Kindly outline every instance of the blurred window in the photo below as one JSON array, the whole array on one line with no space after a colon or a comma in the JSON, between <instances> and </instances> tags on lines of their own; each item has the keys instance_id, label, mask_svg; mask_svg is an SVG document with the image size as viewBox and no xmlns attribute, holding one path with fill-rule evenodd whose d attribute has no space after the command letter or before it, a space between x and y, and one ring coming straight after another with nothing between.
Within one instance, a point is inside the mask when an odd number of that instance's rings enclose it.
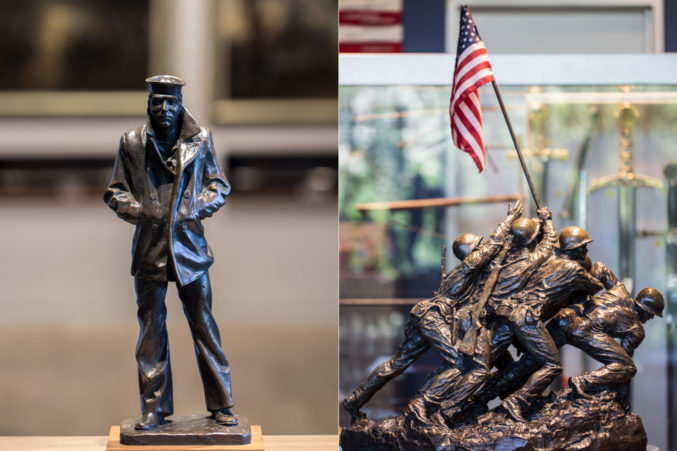
<instances>
[{"instance_id":1,"label":"blurred window","mask_svg":"<svg viewBox=\"0 0 677 451\"><path fill-rule=\"evenodd\" d=\"M336 118L337 74L338 68L337 47L337 0L218 0L216 11L216 74L217 120L221 121L334 122Z\"/></svg>"},{"instance_id":2,"label":"blurred window","mask_svg":"<svg viewBox=\"0 0 677 451\"><path fill-rule=\"evenodd\" d=\"M8 70L0 71L0 90L17 91L50 90L54 91L143 90L148 65L149 27L149 0L53 0L49 1L33 0L0 0L0 59Z\"/></svg>"}]
</instances>

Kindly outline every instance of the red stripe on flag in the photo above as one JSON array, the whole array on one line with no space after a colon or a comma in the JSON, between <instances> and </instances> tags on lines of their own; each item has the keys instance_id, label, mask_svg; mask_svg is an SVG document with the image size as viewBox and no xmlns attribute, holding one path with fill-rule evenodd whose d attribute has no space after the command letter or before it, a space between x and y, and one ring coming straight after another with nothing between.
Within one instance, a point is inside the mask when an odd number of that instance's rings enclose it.
<instances>
[{"instance_id":1,"label":"red stripe on flag","mask_svg":"<svg viewBox=\"0 0 677 451\"><path fill-rule=\"evenodd\" d=\"M457 148L458 147L470 156L476 165L480 174L484 168L481 158L475 153L470 144L461 137L459 139L460 145L457 144Z\"/></svg>"},{"instance_id":2,"label":"red stripe on flag","mask_svg":"<svg viewBox=\"0 0 677 451\"><path fill-rule=\"evenodd\" d=\"M480 71L486 69L491 69L491 66L488 60L476 65L471 69L466 72L461 78L454 83L459 86L476 74Z\"/></svg>"},{"instance_id":3,"label":"red stripe on flag","mask_svg":"<svg viewBox=\"0 0 677 451\"><path fill-rule=\"evenodd\" d=\"M456 116L463 124L466 129L472 136L478 144L481 150L484 151L483 141L481 133L481 130L477 130L470 120L466 116L464 112L459 110L456 115ZM481 124L481 118L480 120L480 126Z\"/></svg>"},{"instance_id":4,"label":"red stripe on flag","mask_svg":"<svg viewBox=\"0 0 677 451\"><path fill-rule=\"evenodd\" d=\"M402 15L400 11L383 11L361 10L343 10L339 12L339 24L347 24L370 25L376 26L381 25L396 25L402 23Z\"/></svg>"},{"instance_id":5,"label":"red stripe on flag","mask_svg":"<svg viewBox=\"0 0 677 451\"><path fill-rule=\"evenodd\" d=\"M493 73L492 75L484 77L480 79L472 85L465 89L463 94L457 99L453 106L454 109L460 102L464 100L467 95L471 93L476 91L481 86L494 80Z\"/></svg>"},{"instance_id":6,"label":"red stripe on flag","mask_svg":"<svg viewBox=\"0 0 677 451\"><path fill-rule=\"evenodd\" d=\"M461 60L456 62L456 72L460 71L464 66L478 57L487 54L485 47L481 47L471 53L467 55Z\"/></svg>"},{"instance_id":7,"label":"red stripe on flag","mask_svg":"<svg viewBox=\"0 0 677 451\"><path fill-rule=\"evenodd\" d=\"M482 125L481 112L477 108L476 104L469 98L472 96L468 95L468 100L465 104L471 111L472 114L477 118L480 125ZM478 100L478 95L475 91L474 96Z\"/></svg>"},{"instance_id":8,"label":"red stripe on flag","mask_svg":"<svg viewBox=\"0 0 677 451\"><path fill-rule=\"evenodd\" d=\"M402 50L402 43L339 43L339 53L400 53Z\"/></svg>"}]
</instances>

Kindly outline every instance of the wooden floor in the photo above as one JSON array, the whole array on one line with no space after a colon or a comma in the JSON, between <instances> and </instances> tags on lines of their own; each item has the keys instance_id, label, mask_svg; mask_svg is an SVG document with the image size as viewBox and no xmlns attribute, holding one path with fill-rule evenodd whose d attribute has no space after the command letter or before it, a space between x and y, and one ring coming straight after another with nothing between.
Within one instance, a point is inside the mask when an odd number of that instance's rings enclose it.
<instances>
[{"instance_id":1,"label":"wooden floor","mask_svg":"<svg viewBox=\"0 0 677 451\"><path fill-rule=\"evenodd\" d=\"M38 437L18 436L0 437L0 451L23 451L27 450L38 451L103 451L106 447L109 437L101 436L42 436ZM326 435L272 435L264 437L265 451L336 451L338 447L338 436Z\"/></svg>"}]
</instances>

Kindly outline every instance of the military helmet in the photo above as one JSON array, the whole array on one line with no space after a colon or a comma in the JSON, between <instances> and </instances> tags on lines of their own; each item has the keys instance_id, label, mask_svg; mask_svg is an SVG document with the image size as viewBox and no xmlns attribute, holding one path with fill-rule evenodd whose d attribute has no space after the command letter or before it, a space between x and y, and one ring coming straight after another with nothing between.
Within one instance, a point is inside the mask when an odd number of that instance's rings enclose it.
<instances>
[{"instance_id":1,"label":"military helmet","mask_svg":"<svg viewBox=\"0 0 677 451\"><path fill-rule=\"evenodd\" d=\"M535 238L539 231L539 224L531 218L526 218L522 217L515 220L512 224L512 233L515 238L515 244L522 245L528 244Z\"/></svg>"},{"instance_id":2,"label":"military helmet","mask_svg":"<svg viewBox=\"0 0 677 451\"><path fill-rule=\"evenodd\" d=\"M479 245L482 240L482 236L476 235L472 233L463 233L456 238L453 244L452 249L454 254L459 260L463 260Z\"/></svg>"},{"instance_id":3,"label":"military helmet","mask_svg":"<svg viewBox=\"0 0 677 451\"><path fill-rule=\"evenodd\" d=\"M648 287L641 290L636 296L635 300L640 308L656 316L663 317L662 312L664 308L664 299L661 293L653 287Z\"/></svg>"},{"instance_id":4,"label":"military helmet","mask_svg":"<svg viewBox=\"0 0 677 451\"><path fill-rule=\"evenodd\" d=\"M568 226L560 232L559 239L560 250L565 251L577 248L587 244L593 241L582 227L575 226Z\"/></svg>"}]
</instances>

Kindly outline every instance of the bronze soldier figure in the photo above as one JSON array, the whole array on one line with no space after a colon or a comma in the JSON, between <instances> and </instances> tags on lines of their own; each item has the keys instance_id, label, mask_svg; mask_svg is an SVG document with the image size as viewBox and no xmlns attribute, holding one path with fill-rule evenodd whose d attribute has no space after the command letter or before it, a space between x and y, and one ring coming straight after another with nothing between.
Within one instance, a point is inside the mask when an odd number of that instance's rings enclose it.
<instances>
[{"instance_id":1,"label":"bronze soldier figure","mask_svg":"<svg viewBox=\"0 0 677 451\"><path fill-rule=\"evenodd\" d=\"M598 262L592 267L592 274L602 282L606 291L563 310L548 324L548 329L558 346L569 344L578 348L605 365L600 368L569 379L570 384L583 396L593 388L603 385L627 383L636 373L636 368L632 360L632 355L644 338L644 330L642 325L655 316L663 317L664 299L659 291L651 287L643 288L633 300L625 287L605 264ZM621 397L622 401L628 409L627 400ZM620 343L613 339L620 339Z\"/></svg>"},{"instance_id":2,"label":"bronze soldier figure","mask_svg":"<svg viewBox=\"0 0 677 451\"><path fill-rule=\"evenodd\" d=\"M597 387L608 386L615 387L619 392L619 400L626 410L630 408L625 397L626 385L637 371L631 357L644 338L643 324L655 316L662 316L664 301L660 292L650 287L641 290L633 301L625 287L604 264L598 262L591 268L591 272L604 286L607 290L597 295L587 297L582 301L560 311L548 324L547 329L558 347L569 344L582 350L605 365L600 368L569 379L569 383L580 395L585 396ZM537 359L528 353L518 361L511 365L494 387L502 397L507 395L529 376L538 365ZM615 338L621 339L619 345Z\"/></svg>"},{"instance_id":3,"label":"bronze soldier figure","mask_svg":"<svg viewBox=\"0 0 677 451\"><path fill-rule=\"evenodd\" d=\"M452 421L454 416L467 406L469 399L480 393L490 379L493 365L502 370L513 361L506 351L516 336L516 324L511 323L509 316L504 314L513 304L511 299L519 295L527 285L532 275L553 253L557 242L557 235L552 222L550 213L546 208L538 212L544 231L542 239L538 240L540 229L539 221L529 218L519 218L512 223L513 246L504 250L509 251L504 259L492 261L487 283L482 286L482 296L474 298L474 302L461 309L457 315L458 328L462 336L459 348L472 359L467 364L445 372L447 392L439 395L445 399L440 402L441 409L436 415L437 422ZM496 306L498 302L502 305L498 317Z\"/></svg>"},{"instance_id":4,"label":"bronze soldier figure","mask_svg":"<svg viewBox=\"0 0 677 451\"><path fill-rule=\"evenodd\" d=\"M216 422L227 425L237 425L237 419L229 410L232 406L229 362L221 348L219 331L211 312L212 298L208 269L213 262L212 252L206 241L201 220L212 215L224 204L231 189L215 155L210 129L200 127L182 103L181 87L186 83L178 77L162 75L149 78L148 119L145 124L122 135L112 177L103 199L119 217L136 226L132 247L132 274L135 279L140 333L136 351L142 415L136 425L136 429L153 429L165 422L165 417L173 413L172 383L167 332L165 298L168 282L175 281L192 335L208 408Z\"/></svg>"},{"instance_id":5,"label":"bronze soldier figure","mask_svg":"<svg viewBox=\"0 0 677 451\"><path fill-rule=\"evenodd\" d=\"M593 240L579 227L565 228L558 237L547 208L538 212L544 233L539 241L539 221L527 218L515 218L499 249L494 250L470 283L445 279L441 287L463 287L450 298L439 295L448 293L441 289L433 299L417 304L407 325L407 337L398 355L375 371L343 404L353 415L353 424L342 432L341 443L345 449L389 449L522 449L529 444L555 443L557 450L588 443L611 443L611 450L621 443L634 450L646 449L646 436L636 415L629 412L625 387L636 370L630 357L643 336L642 324L653 316L662 314L663 298L655 289L644 289L634 301L608 268L598 263L593 268L586 247ZM358 408L388 380L401 372L428 347L442 350L446 356L440 366L428 376L419 394L411 400L405 412L397 417L374 421L365 418ZM575 344L606 365L602 368L571 379L571 384L581 396L570 396L571 391L563 391L550 398L541 398L544 388L561 372L558 347L565 343ZM465 234L456 242L455 253L478 246L479 238ZM503 398L502 407L483 416L487 402L497 396ZM511 345L525 355L515 363L507 351ZM537 405L541 414L531 416L528 425L521 412L531 413ZM614 424L606 425L604 418L615 415ZM533 441L521 438L526 430ZM605 286L608 291L592 296Z\"/></svg>"},{"instance_id":6,"label":"bronze soldier figure","mask_svg":"<svg viewBox=\"0 0 677 451\"><path fill-rule=\"evenodd\" d=\"M474 296L483 271L501 249L514 221L522 215L522 206L519 201L515 206L510 208L506 219L500 223L487 242L480 245L482 238L472 234L463 234L455 240L453 250L456 256L461 261L444 279L436 296L431 299L420 302L413 308L405 328L405 339L394 356L390 360L379 365L358 388L343 400L342 405L351 415L354 421L364 416L360 409L379 390L389 381L400 374L427 350L431 347L450 365L454 364L459 356L455 346L455 334L451 319L457 306L465 304ZM429 396L425 401L413 401L410 405L413 415L425 423L427 407L437 402L434 396ZM446 384L444 377L439 377L436 381L428 380L425 392L435 393L439 384Z\"/></svg>"},{"instance_id":7,"label":"bronze soldier figure","mask_svg":"<svg viewBox=\"0 0 677 451\"><path fill-rule=\"evenodd\" d=\"M562 308L570 304L574 293L592 294L600 290L603 286L580 265L579 260L584 260L586 255L585 246L589 241L582 240L578 245L564 251L558 250L556 254L554 244L569 234L560 235L559 240L548 213L545 228L545 235L543 239L549 243L547 253L542 252L533 263L523 271L529 271L527 283L521 285L519 290L496 290L492 305L497 321L495 328L492 349L493 355L501 355L513 342L523 351L529 354L538 361L538 367L521 388L503 400L503 405L513 418L523 421L522 412L549 384L562 371L558 349L544 324ZM504 277L501 273L503 286L511 286L510 280L520 276L525 272L515 273L515 269L507 268L509 272ZM499 381L492 382L493 390L499 390L503 384ZM510 371L503 371L499 377L510 379ZM517 268L525 267L518 263Z\"/></svg>"}]
</instances>

